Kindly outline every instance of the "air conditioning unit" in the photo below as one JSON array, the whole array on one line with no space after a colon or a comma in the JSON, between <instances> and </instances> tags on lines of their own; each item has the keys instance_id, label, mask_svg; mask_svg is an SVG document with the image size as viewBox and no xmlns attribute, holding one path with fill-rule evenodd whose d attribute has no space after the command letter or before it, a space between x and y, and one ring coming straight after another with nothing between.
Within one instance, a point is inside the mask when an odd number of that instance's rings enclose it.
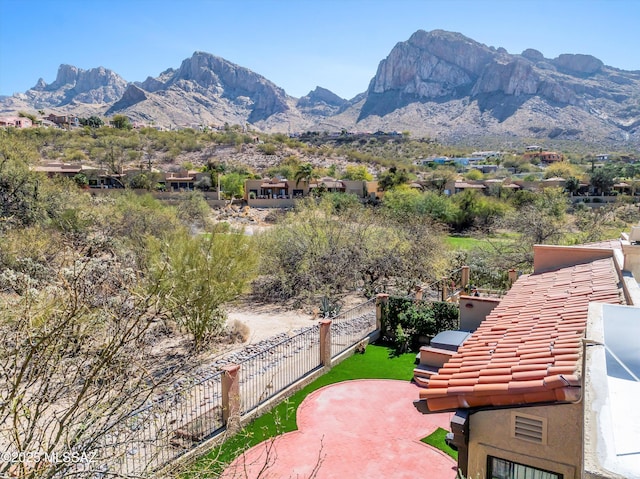
<instances>
[{"instance_id":1,"label":"air conditioning unit","mask_svg":"<svg viewBox=\"0 0 640 479\"><path fill-rule=\"evenodd\" d=\"M633 226L630 233L629 238L629 242L633 244L640 244L640 226Z\"/></svg>"}]
</instances>

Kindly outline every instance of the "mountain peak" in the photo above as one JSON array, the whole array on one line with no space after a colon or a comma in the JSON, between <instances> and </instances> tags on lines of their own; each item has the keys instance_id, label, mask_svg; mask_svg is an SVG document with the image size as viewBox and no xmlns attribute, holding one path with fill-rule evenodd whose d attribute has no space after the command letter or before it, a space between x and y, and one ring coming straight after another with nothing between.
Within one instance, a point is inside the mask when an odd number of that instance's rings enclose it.
<instances>
[{"instance_id":1,"label":"mountain peak","mask_svg":"<svg viewBox=\"0 0 640 479\"><path fill-rule=\"evenodd\" d=\"M373 114L383 116L398 108L415 101L423 101L428 99L447 98L467 94L475 81L482 73L486 65L490 63L497 54L488 47L472 40L459 33L437 30L430 32L419 30L411 36L408 41L399 43L393 48L388 57L380 62L376 75L370 83L367 98L360 114L359 120Z\"/></svg>"},{"instance_id":2,"label":"mountain peak","mask_svg":"<svg viewBox=\"0 0 640 479\"><path fill-rule=\"evenodd\" d=\"M248 121L253 122L265 119L277 113L281 113L289 110L286 93L270 81L246 68L237 65L225 59L203 51L195 51L192 56L183 60L178 70L168 69L156 78L148 78L137 86L151 93L165 92L185 98L185 94L197 97L194 111L222 103L232 103L226 107L230 110L241 110L248 109ZM136 100L142 97L138 92L132 91Z\"/></svg>"},{"instance_id":3,"label":"mountain peak","mask_svg":"<svg viewBox=\"0 0 640 479\"><path fill-rule=\"evenodd\" d=\"M117 101L126 90L127 82L111 70L101 67L84 70L70 64L61 64L58 69L56 80L48 86L42 77L30 91L39 96L38 107L55 107L69 104L73 101L83 103L93 104L98 103L108 103Z\"/></svg>"},{"instance_id":4,"label":"mountain peak","mask_svg":"<svg viewBox=\"0 0 640 479\"><path fill-rule=\"evenodd\" d=\"M316 86L316 88L307 94L306 97L314 101L321 101L326 103L330 105L339 106L343 105L347 101L331 91L320 86Z\"/></svg>"},{"instance_id":5,"label":"mountain peak","mask_svg":"<svg viewBox=\"0 0 640 479\"><path fill-rule=\"evenodd\" d=\"M329 90L316 85L316 88L303 97L298 100L296 106L308 114L324 116L330 116L336 114L341 108L347 104L347 100L340 97Z\"/></svg>"},{"instance_id":6,"label":"mountain peak","mask_svg":"<svg viewBox=\"0 0 640 479\"><path fill-rule=\"evenodd\" d=\"M591 75L601 70L604 65L602 61L591 55L579 54L561 54L560 56L553 60L553 64L561 70L570 74L587 75Z\"/></svg>"},{"instance_id":7,"label":"mountain peak","mask_svg":"<svg viewBox=\"0 0 640 479\"><path fill-rule=\"evenodd\" d=\"M170 68L140 83L130 84L103 66L84 71L72 65L62 64L52 85L40 79L32 89L0 101L3 112L52 108L78 115L120 112L136 120L153 121L158 125L235 124L252 123L255 128L270 132L325 131L348 129L367 131L409 130L416 135L428 135L452 141L474 137L509 135L528 137L640 144L640 116L636 107L637 93L640 89L640 72L628 72L607 66L591 55L564 54L550 60L533 47L513 55L501 47L489 47L459 33L442 30L417 30L408 40L399 42L381 62L366 91L347 101L320 85L298 100L287 96L284 90L257 73L204 51L196 51L176 68Z\"/></svg>"}]
</instances>

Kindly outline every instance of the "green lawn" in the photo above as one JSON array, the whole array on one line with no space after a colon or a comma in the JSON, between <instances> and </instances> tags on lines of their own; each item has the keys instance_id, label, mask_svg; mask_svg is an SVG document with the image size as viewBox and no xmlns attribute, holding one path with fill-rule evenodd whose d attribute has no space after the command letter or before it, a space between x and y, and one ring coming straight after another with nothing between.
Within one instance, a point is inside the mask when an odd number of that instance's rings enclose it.
<instances>
[{"instance_id":1,"label":"green lawn","mask_svg":"<svg viewBox=\"0 0 640 479\"><path fill-rule=\"evenodd\" d=\"M469 237L451 236L446 236L446 243L454 249L468 251L476 248L484 243L483 240Z\"/></svg>"},{"instance_id":2,"label":"green lawn","mask_svg":"<svg viewBox=\"0 0 640 479\"><path fill-rule=\"evenodd\" d=\"M224 470L225 465L229 463L243 451L271 437L297 429L296 420L296 410L304 398L312 392L324 386L346 380L361 379L388 379L411 380L415 361L415 353L408 353L398 356L394 355L393 350L386 347L375 345L368 345L364 354L355 354L342 362L270 411L249 424L239 433L231 437L221 445L199 459L183 477L188 478L215 477Z\"/></svg>"},{"instance_id":3,"label":"green lawn","mask_svg":"<svg viewBox=\"0 0 640 479\"><path fill-rule=\"evenodd\" d=\"M499 234L490 236L489 238L478 238L462 236L447 236L445 241L451 248L459 250L467 251L479 248L480 247L487 246L489 241L493 242L508 243L517 240L517 235L510 233L501 233Z\"/></svg>"},{"instance_id":4,"label":"green lawn","mask_svg":"<svg viewBox=\"0 0 640 479\"><path fill-rule=\"evenodd\" d=\"M445 440L446 434L449 432L442 428L438 428L430 435L422 439L421 441L443 451L457 461L458 456L458 452L446 444Z\"/></svg>"}]
</instances>

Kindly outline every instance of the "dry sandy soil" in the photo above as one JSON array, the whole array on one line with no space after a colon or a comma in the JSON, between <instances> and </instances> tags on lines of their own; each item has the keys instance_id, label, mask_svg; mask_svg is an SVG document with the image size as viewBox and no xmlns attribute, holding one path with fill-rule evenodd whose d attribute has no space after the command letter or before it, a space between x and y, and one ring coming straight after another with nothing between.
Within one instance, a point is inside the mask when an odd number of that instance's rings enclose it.
<instances>
[{"instance_id":1,"label":"dry sandy soil","mask_svg":"<svg viewBox=\"0 0 640 479\"><path fill-rule=\"evenodd\" d=\"M293 309L286 306L274 304L259 304L244 302L228 308L228 325L236 319L249 327L249 338L245 345L255 343L281 333L292 333L296 330L316 324L320 318L309 309ZM342 312L365 302L365 298L355 293L342 298L343 305Z\"/></svg>"},{"instance_id":2,"label":"dry sandy soil","mask_svg":"<svg viewBox=\"0 0 640 479\"><path fill-rule=\"evenodd\" d=\"M229 323L237 320L248 326L250 331L247 343L255 343L268 338L274 335L285 332L292 332L298 329L309 326L314 325L316 321L310 313L303 310L292 310L272 304L257 305L245 303L229 309L228 318Z\"/></svg>"}]
</instances>

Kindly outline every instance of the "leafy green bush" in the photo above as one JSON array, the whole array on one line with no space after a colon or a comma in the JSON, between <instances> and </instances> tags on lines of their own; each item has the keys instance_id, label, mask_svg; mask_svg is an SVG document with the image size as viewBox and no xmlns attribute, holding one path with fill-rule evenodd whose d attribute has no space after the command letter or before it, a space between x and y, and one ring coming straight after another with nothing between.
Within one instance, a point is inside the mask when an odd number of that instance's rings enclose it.
<instances>
[{"instance_id":1,"label":"leafy green bush","mask_svg":"<svg viewBox=\"0 0 640 479\"><path fill-rule=\"evenodd\" d=\"M420 336L434 336L444 330L456 330L458 326L459 310L456 304L444 302L417 301L411 298L395 297L390 297L384 311L383 318L383 333L392 331L396 334L400 331L409 337L411 343L417 343ZM399 339L395 337L396 344Z\"/></svg>"},{"instance_id":2,"label":"leafy green bush","mask_svg":"<svg viewBox=\"0 0 640 479\"><path fill-rule=\"evenodd\" d=\"M394 340L396 352L399 355L408 351L411 339L410 335L406 333L400 324L397 324L395 332L395 342Z\"/></svg>"}]
</instances>

